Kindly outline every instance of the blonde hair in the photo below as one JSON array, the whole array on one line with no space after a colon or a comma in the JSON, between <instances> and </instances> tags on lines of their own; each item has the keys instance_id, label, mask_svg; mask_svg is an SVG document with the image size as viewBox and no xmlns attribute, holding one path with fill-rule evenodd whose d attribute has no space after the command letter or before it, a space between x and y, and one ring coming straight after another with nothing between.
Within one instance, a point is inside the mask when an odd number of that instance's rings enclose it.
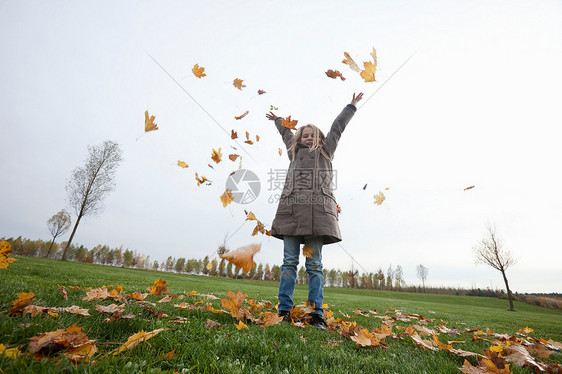
<instances>
[{"instance_id":1,"label":"blonde hair","mask_svg":"<svg viewBox=\"0 0 562 374\"><path fill-rule=\"evenodd\" d=\"M299 127L291 140L291 144L288 151L291 156L291 160L294 160L296 155L297 147L298 142L301 140L302 134L304 129L309 128L313 129L314 140L312 145L309 150L309 152L313 152L318 148L320 152L327 160L332 161L331 157L327 155L324 149L325 141L325 136L319 128L311 124L307 124L307 125Z\"/></svg>"}]
</instances>

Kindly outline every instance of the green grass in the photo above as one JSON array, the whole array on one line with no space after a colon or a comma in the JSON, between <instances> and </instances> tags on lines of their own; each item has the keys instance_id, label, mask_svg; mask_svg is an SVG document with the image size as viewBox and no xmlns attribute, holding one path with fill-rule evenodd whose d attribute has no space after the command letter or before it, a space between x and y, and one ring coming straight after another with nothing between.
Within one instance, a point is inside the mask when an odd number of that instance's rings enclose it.
<instances>
[{"instance_id":1,"label":"green grass","mask_svg":"<svg viewBox=\"0 0 562 374\"><path fill-rule=\"evenodd\" d=\"M443 351L433 352L418 349L407 336L404 340L386 338L390 348L363 348L338 334L319 331L312 327L300 328L286 324L265 328L249 324L249 330L237 331L232 316L195 310L188 311L175 308L172 303L156 304L170 316L156 319L133 302L127 305L125 312L139 314L136 318L105 323L103 315L95 310L95 304L109 305L115 301L83 301L86 290L68 290L69 286L96 287L107 285L122 285L125 293L144 292L158 277L166 280L171 294L178 294L194 290L224 298L228 290L245 292L251 299L276 301L277 283L186 275L32 258L20 258L6 270L0 270L0 342L10 348L18 346L25 355L16 359L0 357L0 367L4 373L49 373L61 371L96 373L116 372L131 373L137 372L258 373L298 372L315 373L331 372L408 373L459 373L464 360ZM429 327L445 322L448 327L466 328L489 328L497 332L513 334L526 325L536 330L531 336L562 341L562 315L561 311L515 302L516 312L507 311L508 301L488 298L400 293L365 290L325 288L325 301L337 317L346 312L359 324L370 329L381 326L381 319L352 314L355 309L376 310L382 314L392 307L408 313L417 313L436 320ZM41 333L67 327L75 323L82 327L90 339L95 339L100 351L92 358L95 363L75 365L56 357L36 362L27 353L28 339ZM78 305L89 309L91 317L62 313L59 317L43 316L10 316L7 310L18 293L32 291L36 294L34 304L51 307ZM122 343L139 330L151 331L159 328L170 328L133 349L116 356L106 354L119 345L99 343ZM464 334L452 339L468 341L455 347L480 353L491 344L485 341L470 341L472 335ZM307 286L296 286L295 302L300 303L307 299ZM223 324L219 330L211 330L204 327L207 317ZM190 323L174 324L167 322L174 316L188 317ZM548 362L562 363L562 353L555 353ZM69 300L65 300L57 285L66 286ZM529 373L527 369L512 366L514 373ZM165 358L164 354L175 349L172 359ZM325 345L336 341L342 342L332 348ZM440 340L446 341L452 338L441 333ZM200 298L188 298L182 300L193 303ZM149 296L148 300L154 302L161 297ZM217 299L213 306L221 306Z\"/></svg>"}]
</instances>

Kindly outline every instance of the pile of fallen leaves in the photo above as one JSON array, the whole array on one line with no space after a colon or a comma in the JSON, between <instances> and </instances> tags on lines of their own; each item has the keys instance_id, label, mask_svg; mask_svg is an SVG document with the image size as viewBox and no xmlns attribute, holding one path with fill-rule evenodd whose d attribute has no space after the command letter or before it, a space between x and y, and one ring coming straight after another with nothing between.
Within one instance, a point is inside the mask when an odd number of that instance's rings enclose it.
<instances>
[{"instance_id":1,"label":"pile of fallen leaves","mask_svg":"<svg viewBox=\"0 0 562 374\"><path fill-rule=\"evenodd\" d=\"M284 318L277 316L277 306L270 301L250 299L242 292L227 291L226 297L221 298L209 293L202 294L196 291L171 294L167 287L167 282L159 278L143 292L137 291L125 294L121 286L104 286L97 288L87 288L58 286L62 297L68 301L68 290L82 292L82 300L89 305L62 307L36 305L34 292L20 292L7 310L12 318L29 315L33 317L57 318L63 313L72 313L88 318L95 318L109 324L120 319L160 319L169 323L171 328L162 328L152 331L139 331L129 336L126 341L117 344L117 348L109 348L88 335L78 323L30 337L27 346L8 347L0 342L0 354L12 359L27 357L37 360L47 359L59 361L64 358L73 363L88 362L94 365L97 360L110 355L118 355L135 347L162 332L178 328L176 324L189 323L189 310L231 316L233 323L239 331L246 330L251 324L265 328L279 324ZM527 367L537 372L562 373L562 365L546 362L553 353L562 351L562 343L533 337L534 330L526 326L513 335L503 334L479 327L458 329L442 320L437 321L419 314L411 314L392 308L382 313L375 310L364 311L358 308L350 315L338 310L338 318L325 303L323 307L328 332L349 339L365 349L390 349L392 340L408 341L421 350L442 351L465 359L464 365L458 369L465 373L511 373L510 365ZM303 328L310 324L310 314L314 312L314 305L304 304L293 307L288 318L291 325L297 328ZM489 346L480 353L461 349L464 343L475 340L488 342ZM367 318L380 320L380 326L370 330L357 323ZM178 313L170 316L158 307L170 302ZM224 327L212 318L207 318L205 325L207 329L220 329ZM141 306L141 313L131 313L131 305ZM331 340L327 347L333 348L344 340ZM174 351L167 353L172 357ZM35 318L31 323L38 323Z\"/></svg>"}]
</instances>

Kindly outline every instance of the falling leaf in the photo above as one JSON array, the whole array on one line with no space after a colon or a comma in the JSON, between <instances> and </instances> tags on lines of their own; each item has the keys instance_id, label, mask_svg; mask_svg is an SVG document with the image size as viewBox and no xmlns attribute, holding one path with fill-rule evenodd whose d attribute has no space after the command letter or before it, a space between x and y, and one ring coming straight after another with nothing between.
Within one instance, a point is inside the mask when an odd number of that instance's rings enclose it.
<instances>
[{"instance_id":1,"label":"falling leaf","mask_svg":"<svg viewBox=\"0 0 562 374\"><path fill-rule=\"evenodd\" d=\"M237 132L236 132L233 130L231 130L231 139L236 139L238 137Z\"/></svg>"},{"instance_id":2,"label":"falling leaf","mask_svg":"<svg viewBox=\"0 0 562 374\"><path fill-rule=\"evenodd\" d=\"M298 122L298 120L291 120L291 116L286 117L288 118L283 118L282 121L282 126L294 130L296 125Z\"/></svg>"},{"instance_id":3,"label":"falling leaf","mask_svg":"<svg viewBox=\"0 0 562 374\"><path fill-rule=\"evenodd\" d=\"M274 105L270 105L270 110L278 110L278 107L272 106Z\"/></svg>"},{"instance_id":4,"label":"falling leaf","mask_svg":"<svg viewBox=\"0 0 562 374\"><path fill-rule=\"evenodd\" d=\"M364 70L360 72L360 76L363 78L365 82L374 82L375 80L375 73L377 65L376 51L373 47L373 51L371 53L372 59L373 57L373 62L364 62Z\"/></svg>"},{"instance_id":5,"label":"falling leaf","mask_svg":"<svg viewBox=\"0 0 562 374\"><path fill-rule=\"evenodd\" d=\"M338 214L341 214L342 210L340 206L338 205L340 204L336 204L336 206Z\"/></svg>"},{"instance_id":6,"label":"falling leaf","mask_svg":"<svg viewBox=\"0 0 562 374\"><path fill-rule=\"evenodd\" d=\"M218 148L218 150L212 149L211 159L217 164L221 162L222 155L221 150L221 148Z\"/></svg>"},{"instance_id":7,"label":"falling leaf","mask_svg":"<svg viewBox=\"0 0 562 374\"><path fill-rule=\"evenodd\" d=\"M212 184L210 183L212 181L208 180L205 176L202 176L200 179L197 173L196 171L195 176L197 183L198 187L199 186L203 183L208 182L207 185L208 185Z\"/></svg>"},{"instance_id":8,"label":"falling leaf","mask_svg":"<svg viewBox=\"0 0 562 374\"><path fill-rule=\"evenodd\" d=\"M380 194L376 194L372 197L374 197L374 203L378 205L380 205L384 202L385 198L385 196L381 190L379 193Z\"/></svg>"},{"instance_id":9,"label":"falling leaf","mask_svg":"<svg viewBox=\"0 0 562 374\"><path fill-rule=\"evenodd\" d=\"M238 324L234 323L234 324L239 331L245 329L249 329L248 326L241 321L240 320Z\"/></svg>"},{"instance_id":10,"label":"falling leaf","mask_svg":"<svg viewBox=\"0 0 562 374\"><path fill-rule=\"evenodd\" d=\"M246 220L257 220L257 219L254 213L250 211L250 212L243 211L247 214L245 215L247 215Z\"/></svg>"},{"instance_id":11,"label":"falling leaf","mask_svg":"<svg viewBox=\"0 0 562 374\"><path fill-rule=\"evenodd\" d=\"M22 355L21 354L21 353L17 347L15 348L8 348L3 344L0 343L0 357L4 356L8 358L14 359Z\"/></svg>"},{"instance_id":12,"label":"falling leaf","mask_svg":"<svg viewBox=\"0 0 562 374\"><path fill-rule=\"evenodd\" d=\"M342 73L337 70L329 70L324 73L329 77L335 79L338 77L343 81L347 79L344 77L343 77Z\"/></svg>"},{"instance_id":13,"label":"falling leaf","mask_svg":"<svg viewBox=\"0 0 562 374\"><path fill-rule=\"evenodd\" d=\"M113 355L117 355L125 350L131 350L139 344L153 337L159 333L168 329L161 328L150 332L146 332L143 330L129 337L128 340L113 352Z\"/></svg>"},{"instance_id":14,"label":"falling leaf","mask_svg":"<svg viewBox=\"0 0 562 374\"><path fill-rule=\"evenodd\" d=\"M240 90L242 90L243 87L247 87L246 86L242 84L243 80L236 78L235 80L234 78L233 85Z\"/></svg>"},{"instance_id":15,"label":"falling leaf","mask_svg":"<svg viewBox=\"0 0 562 374\"><path fill-rule=\"evenodd\" d=\"M232 192L230 189L226 189L224 193L220 196L220 199L223 205L223 207L225 207L233 201ZM209 268L208 270L210 270Z\"/></svg>"},{"instance_id":16,"label":"falling leaf","mask_svg":"<svg viewBox=\"0 0 562 374\"><path fill-rule=\"evenodd\" d=\"M282 156L282 150L283 149L279 148L278 149L279 156Z\"/></svg>"},{"instance_id":17,"label":"falling leaf","mask_svg":"<svg viewBox=\"0 0 562 374\"><path fill-rule=\"evenodd\" d=\"M365 184L363 188L363 190L366 190L367 186L367 184Z\"/></svg>"},{"instance_id":18,"label":"falling leaf","mask_svg":"<svg viewBox=\"0 0 562 374\"><path fill-rule=\"evenodd\" d=\"M250 145L254 144L253 143L253 141L251 140L247 140L243 142L246 143Z\"/></svg>"},{"instance_id":19,"label":"falling leaf","mask_svg":"<svg viewBox=\"0 0 562 374\"><path fill-rule=\"evenodd\" d=\"M303 247L302 252L304 257L306 257L311 258L313 253L315 252L314 248L310 246L307 244L306 243Z\"/></svg>"},{"instance_id":20,"label":"falling leaf","mask_svg":"<svg viewBox=\"0 0 562 374\"><path fill-rule=\"evenodd\" d=\"M346 64L353 70L357 72L361 72L361 70L357 64L355 62L350 56L349 53L345 52L344 53L345 58L346 59L342 60L342 63Z\"/></svg>"},{"instance_id":21,"label":"falling leaf","mask_svg":"<svg viewBox=\"0 0 562 374\"><path fill-rule=\"evenodd\" d=\"M154 123L155 117L156 116L151 116L149 117L148 111L145 111L145 132L153 131L158 130L158 128L157 124Z\"/></svg>"},{"instance_id":22,"label":"falling leaf","mask_svg":"<svg viewBox=\"0 0 562 374\"><path fill-rule=\"evenodd\" d=\"M192 69L193 74L198 78L201 78L207 75L204 73L205 69L204 67L199 67L198 63L197 65L196 63Z\"/></svg>"},{"instance_id":23,"label":"falling leaf","mask_svg":"<svg viewBox=\"0 0 562 374\"><path fill-rule=\"evenodd\" d=\"M229 159L234 162L235 162L238 157L241 157L237 154L229 154Z\"/></svg>"},{"instance_id":24,"label":"falling leaf","mask_svg":"<svg viewBox=\"0 0 562 374\"><path fill-rule=\"evenodd\" d=\"M472 186L471 186L464 188L464 191L469 190L475 187L474 185Z\"/></svg>"},{"instance_id":25,"label":"falling leaf","mask_svg":"<svg viewBox=\"0 0 562 374\"><path fill-rule=\"evenodd\" d=\"M237 120L239 120L245 117L249 112L247 109L243 114L239 116L237 116L233 117Z\"/></svg>"},{"instance_id":26,"label":"falling leaf","mask_svg":"<svg viewBox=\"0 0 562 374\"><path fill-rule=\"evenodd\" d=\"M259 135L256 134L255 138L256 136L256 142L259 142L260 138Z\"/></svg>"},{"instance_id":27,"label":"falling leaf","mask_svg":"<svg viewBox=\"0 0 562 374\"><path fill-rule=\"evenodd\" d=\"M187 164L183 161L178 160L177 162L177 166L184 168L188 168L188 164Z\"/></svg>"},{"instance_id":28,"label":"falling leaf","mask_svg":"<svg viewBox=\"0 0 562 374\"><path fill-rule=\"evenodd\" d=\"M260 95L264 94L267 92L265 91L260 89L256 92Z\"/></svg>"},{"instance_id":29,"label":"falling leaf","mask_svg":"<svg viewBox=\"0 0 562 374\"><path fill-rule=\"evenodd\" d=\"M160 278L156 280L155 280L153 285L150 290L150 294L153 295L157 295L159 296L163 293L170 293L166 286L167 284L168 283Z\"/></svg>"},{"instance_id":30,"label":"falling leaf","mask_svg":"<svg viewBox=\"0 0 562 374\"><path fill-rule=\"evenodd\" d=\"M8 266L12 263L16 261L18 260L16 259L11 257L7 257L12 253L11 246L11 245L8 241L2 240L4 241L0 241L0 269L7 269Z\"/></svg>"},{"instance_id":31,"label":"falling leaf","mask_svg":"<svg viewBox=\"0 0 562 374\"><path fill-rule=\"evenodd\" d=\"M257 244L252 244L245 246L239 248L233 251L228 252L220 256L222 258L228 261L237 267L242 268L243 272L248 273L255 264L253 258L254 254L261 250L261 243Z\"/></svg>"}]
</instances>

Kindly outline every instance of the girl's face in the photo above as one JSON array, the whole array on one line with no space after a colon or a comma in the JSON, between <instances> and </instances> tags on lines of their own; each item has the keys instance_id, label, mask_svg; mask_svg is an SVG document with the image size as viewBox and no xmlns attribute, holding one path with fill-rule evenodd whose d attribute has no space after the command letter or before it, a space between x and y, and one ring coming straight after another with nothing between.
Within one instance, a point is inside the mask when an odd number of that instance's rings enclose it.
<instances>
[{"instance_id":1,"label":"girl's face","mask_svg":"<svg viewBox=\"0 0 562 374\"><path fill-rule=\"evenodd\" d=\"M315 139L314 138L314 131L312 128L308 127L302 131L300 142L305 145L309 147L313 145Z\"/></svg>"}]
</instances>

